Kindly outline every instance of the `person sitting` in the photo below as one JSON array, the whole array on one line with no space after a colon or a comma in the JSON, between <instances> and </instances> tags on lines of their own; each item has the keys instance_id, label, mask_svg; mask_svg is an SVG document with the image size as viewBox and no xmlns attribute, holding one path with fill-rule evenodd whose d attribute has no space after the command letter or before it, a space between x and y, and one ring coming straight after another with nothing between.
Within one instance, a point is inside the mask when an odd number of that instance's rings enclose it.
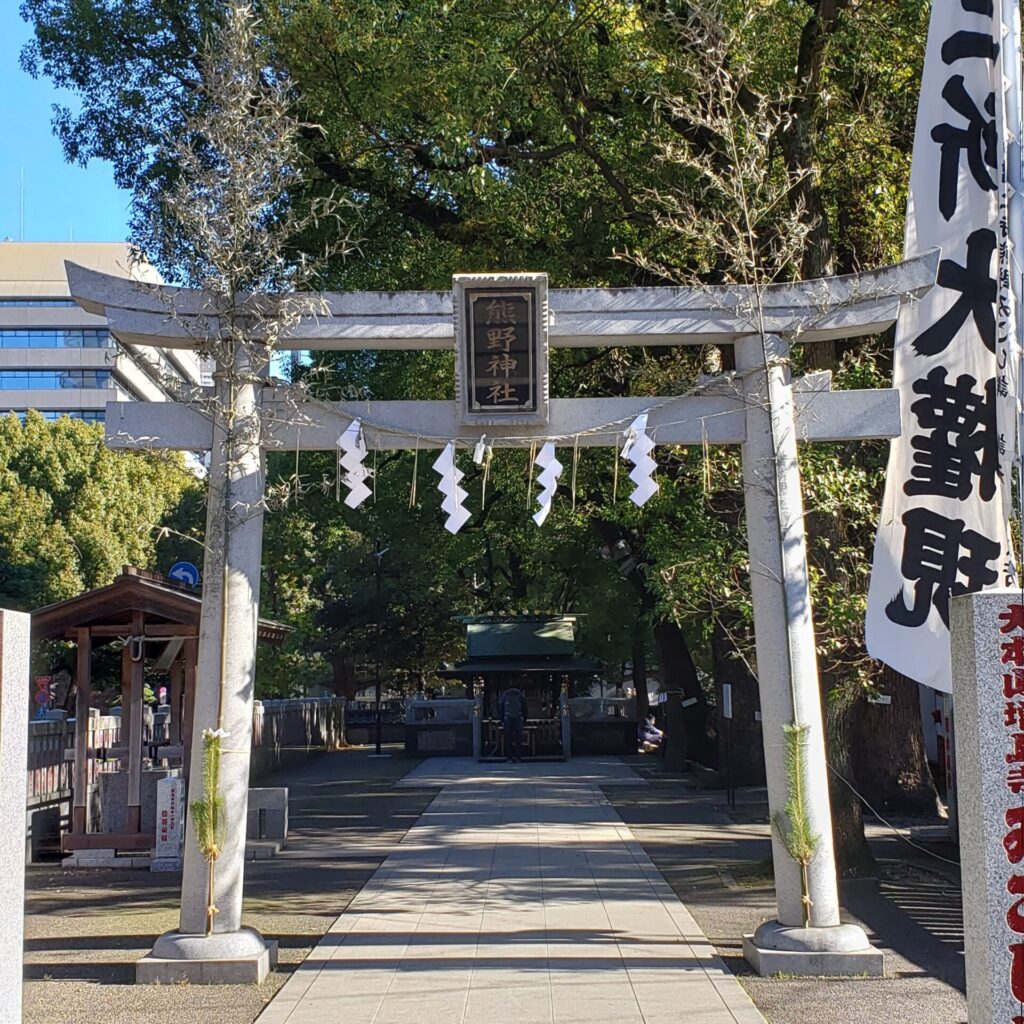
<instances>
[{"instance_id":1,"label":"person sitting","mask_svg":"<svg viewBox=\"0 0 1024 1024\"><path fill-rule=\"evenodd\" d=\"M649 712L638 728L638 741L643 751L648 753L660 748L664 738L664 732L656 726L654 714Z\"/></svg>"},{"instance_id":2,"label":"person sitting","mask_svg":"<svg viewBox=\"0 0 1024 1024\"><path fill-rule=\"evenodd\" d=\"M512 687L505 691L499 702L499 713L503 726L506 761L521 762L524 725L527 717L527 707L525 697L519 689Z\"/></svg>"}]
</instances>

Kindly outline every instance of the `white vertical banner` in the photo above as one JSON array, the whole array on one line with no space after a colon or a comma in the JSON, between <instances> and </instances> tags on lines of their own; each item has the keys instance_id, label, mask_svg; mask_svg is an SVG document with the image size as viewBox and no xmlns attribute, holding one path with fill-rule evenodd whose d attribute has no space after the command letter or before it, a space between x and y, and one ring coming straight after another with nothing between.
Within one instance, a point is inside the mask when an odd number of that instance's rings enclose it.
<instances>
[{"instance_id":1,"label":"white vertical banner","mask_svg":"<svg viewBox=\"0 0 1024 1024\"><path fill-rule=\"evenodd\" d=\"M994 0L934 0L917 118L905 239L907 258L937 247L942 251L936 286L919 302L904 304L897 327L893 385L902 395L903 435L892 442L868 598L866 633L869 654L908 676L944 692L950 692L949 597L1002 585L1010 565L1009 529L1003 501L1004 452L1013 446L1012 437L999 435L1007 420L1001 411L1000 367L1010 365L1011 301L1000 305L1000 245L1007 245L1006 218L999 218L1003 156L1004 90L1002 9Z\"/></svg>"}]
</instances>

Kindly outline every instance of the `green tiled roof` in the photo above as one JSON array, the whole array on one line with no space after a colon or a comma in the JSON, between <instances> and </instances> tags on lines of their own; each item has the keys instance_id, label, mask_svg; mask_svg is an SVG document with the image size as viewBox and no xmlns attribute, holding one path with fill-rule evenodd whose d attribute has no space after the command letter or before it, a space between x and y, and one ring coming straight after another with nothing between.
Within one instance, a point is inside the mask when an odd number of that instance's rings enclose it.
<instances>
[{"instance_id":1,"label":"green tiled roof","mask_svg":"<svg viewBox=\"0 0 1024 1024\"><path fill-rule=\"evenodd\" d=\"M573 655L575 650L574 637L574 618L566 618L532 621L509 621L467 622L467 654L468 658Z\"/></svg>"}]
</instances>

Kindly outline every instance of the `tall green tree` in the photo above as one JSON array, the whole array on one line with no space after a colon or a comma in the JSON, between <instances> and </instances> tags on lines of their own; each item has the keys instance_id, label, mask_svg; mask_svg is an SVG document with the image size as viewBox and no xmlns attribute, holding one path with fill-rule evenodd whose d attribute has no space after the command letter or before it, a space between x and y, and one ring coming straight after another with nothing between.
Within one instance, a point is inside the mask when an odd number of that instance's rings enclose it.
<instances>
[{"instance_id":1,"label":"tall green tree","mask_svg":"<svg viewBox=\"0 0 1024 1024\"><path fill-rule=\"evenodd\" d=\"M163 569L177 547L162 548L163 527L174 520L184 535L191 526L186 515L178 516L183 504L195 506L200 501L201 487L180 456L159 457L117 452L105 447L102 427L66 417L50 422L31 411L22 423L13 415L0 418L0 603L25 611L74 596L84 591L110 583L126 564Z\"/></svg>"}]
</instances>

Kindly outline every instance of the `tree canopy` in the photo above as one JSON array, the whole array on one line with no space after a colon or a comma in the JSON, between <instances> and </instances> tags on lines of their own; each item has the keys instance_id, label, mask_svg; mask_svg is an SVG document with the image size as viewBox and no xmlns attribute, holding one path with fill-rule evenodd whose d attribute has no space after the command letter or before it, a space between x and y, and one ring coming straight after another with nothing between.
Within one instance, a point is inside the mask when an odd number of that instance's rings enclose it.
<instances>
[{"instance_id":1,"label":"tree canopy","mask_svg":"<svg viewBox=\"0 0 1024 1024\"><path fill-rule=\"evenodd\" d=\"M180 457L159 458L112 451L105 446L102 427L66 417L50 422L31 411L22 424L15 415L0 417L0 604L27 611L111 582L127 563L149 569L173 559L176 543L161 548L160 528L172 519L185 528L199 499L199 483Z\"/></svg>"},{"instance_id":2,"label":"tree canopy","mask_svg":"<svg viewBox=\"0 0 1024 1024\"><path fill-rule=\"evenodd\" d=\"M362 257L337 266L334 283L351 287L402 288L444 285L453 271L469 267L546 269L556 285L645 281L645 274L620 254L637 249L683 271L699 269L652 215L651 197L668 184L686 179L686 170L660 158L667 144L684 138L714 145L665 102L685 80L691 42L668 15L685 16L686 4L614 0L564 5L544 0L477 0L456 4L359 0L340 5L329 0L260 0L268 70L288 77L307 130L310 189L340 188L362 207ZM779 157L790 165L814 165L816 179L803 190L809 216L820 218L812 260L820 269L834 256L840 269L889 261L898 255L916 91L928 4L923 0L758 0L722 0L722 17L745 21L736 59L757 58L750 86L783 96L790 119L777 140ZM221 10L216 0L25 0L21 9L37 33L22 55L25 67L77 92L82 107L57 110L54 126L70 160L109 159L121 186L132 190L175 173L158 159L159 141L199 103L197 61L201 40Z\"/></svg>"}]
</instances>

